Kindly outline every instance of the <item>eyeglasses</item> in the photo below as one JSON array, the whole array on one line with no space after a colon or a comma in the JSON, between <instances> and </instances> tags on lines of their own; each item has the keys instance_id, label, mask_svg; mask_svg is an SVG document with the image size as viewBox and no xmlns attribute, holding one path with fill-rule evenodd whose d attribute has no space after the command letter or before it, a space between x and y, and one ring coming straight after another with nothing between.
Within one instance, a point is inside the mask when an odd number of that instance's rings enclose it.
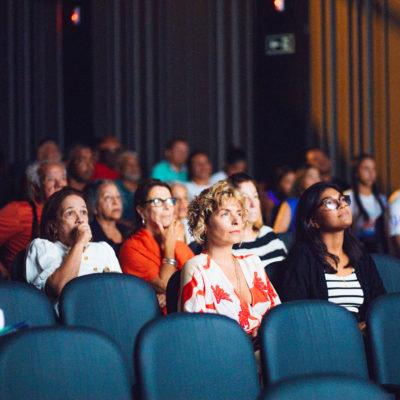
<instances>
[{"instance_id":1,"label":"eyeglasses","mask_svg":"<svg viewBox=\"0 0 400 400\"><path fill-rule=\"evenodd\" d=\"M329 198L331 197L325 199L319 204L317 208L318 208L324 205L328 210L334 210L338 209L341 205L345 205L346 206L351 204L351 199L349 195L343 195L337 199L333 198Z\"/></svg>"},{"instance_id":2,"label":"eyeglasses","mask_svg":"<svg viewBox=\"0 0 400 400\"><path fill-rule=\"evenodd\" d=\"M156 198L148 200L145 201L145 204L150 203L152 206L157 207L161 207L165 204L169 206L175 206L177 199L172 197L164 199L158 198Z\"/></svg>"}]
</instances>

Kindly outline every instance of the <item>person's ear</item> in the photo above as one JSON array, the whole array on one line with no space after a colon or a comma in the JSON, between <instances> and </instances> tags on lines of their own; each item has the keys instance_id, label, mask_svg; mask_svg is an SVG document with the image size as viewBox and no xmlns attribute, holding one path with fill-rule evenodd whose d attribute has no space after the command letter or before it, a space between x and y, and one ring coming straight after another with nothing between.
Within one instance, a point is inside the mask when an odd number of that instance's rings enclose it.
<instances>
[{"instance_id":1,"label":"person's ear","mask_svg":"<svg viewBox=\"0 0 400 400\"><path fill-rule=\"evenodd\" d=\"M144 213L144 207L140 206L136 206L136 210L142 219L143 220L145 220Z\"/></svg>"},{"instance_id":2,"label":"person's ear","mask_svg":"<svg viewBox=\"0 0 400 400\"><path fill-rule=\"evenodd\" d=\"M309 222L309 224L312 228L319 229L320 227L319 225L314 218L311 218Z\"/></svg>"},{"instance_id":3,"label":"person's ear","mask_svg":"<svg viewBox=\"0 0 400 400\"><path fill-rule=\"evenodd\" d=\"M49 231L50 235L54 241L58 239L58 231L57 226L55 222L49 222Z\"/></svg>"}]
</instances>

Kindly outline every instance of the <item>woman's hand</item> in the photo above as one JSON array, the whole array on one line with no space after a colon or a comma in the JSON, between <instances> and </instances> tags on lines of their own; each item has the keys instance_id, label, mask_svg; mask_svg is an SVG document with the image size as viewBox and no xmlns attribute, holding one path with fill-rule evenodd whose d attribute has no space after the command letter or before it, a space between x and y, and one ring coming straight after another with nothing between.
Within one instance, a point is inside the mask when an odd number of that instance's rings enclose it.
<instances>
[{"instance_id":1,"label":"woman's hand","mask_svg":"<svg viewBox=\"0 0 400 400\"><path fill-rule=\"evenodd\" d=\"M161 223L157 220L157 225L161 235L161 242L160 246L162 251L165 258L175 258L175 246L180 234L180 230L179 229L177 220L173 219L170 225L166 228L163 227Z\"/></svg>"},{"instance_id":2,"label":"woman's hand","mask_svg":"<svg viewBox=\"0 0 400 400\"><path fill-rule=\"evenodd\" d=\"M84 247L86 247L89 242L92 238L92 235L91 230L89 224L85 222L80 222L75 232L75 244L80 244Z\"/></svg>"},{"instance_id":3,"label":"woman's hand","mask_svg":"<svg viewBox=\"0 0 400 400\"><path fill-rule=\"evenodd\" d=\"M162 310L165 306L166 308L166 294L164 294L158 293L157 296L158 302L161 309L162 307Z\"/></svg>"}]
</instances>

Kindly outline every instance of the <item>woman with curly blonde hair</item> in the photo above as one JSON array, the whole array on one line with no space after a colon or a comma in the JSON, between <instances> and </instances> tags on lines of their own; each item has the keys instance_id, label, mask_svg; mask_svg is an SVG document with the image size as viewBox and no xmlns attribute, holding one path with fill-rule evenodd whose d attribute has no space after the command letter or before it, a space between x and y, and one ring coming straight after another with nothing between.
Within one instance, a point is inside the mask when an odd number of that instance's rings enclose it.
<instances>
[{"instance_id":1,"label":"woman with curly blonde hair","mask_svg":"<svg viewBox=\"0 0 400 400\"><path fill-rule=\"evenodd\" d=\"M185 263L182 272L181 282L180 311L205 312L222 314L234 319L253 337L257 337L257 332L263 317L269 309L280 302L279 298L265 272L259 257L251 254L233 255L232 246L240 241L246 218L246 210L243 196L226 181L220 181L211 187L202 191L191 203L189 207L188 218L189 227L196 241L203 245L203 252Z\"/></svg>"}]
</instances>

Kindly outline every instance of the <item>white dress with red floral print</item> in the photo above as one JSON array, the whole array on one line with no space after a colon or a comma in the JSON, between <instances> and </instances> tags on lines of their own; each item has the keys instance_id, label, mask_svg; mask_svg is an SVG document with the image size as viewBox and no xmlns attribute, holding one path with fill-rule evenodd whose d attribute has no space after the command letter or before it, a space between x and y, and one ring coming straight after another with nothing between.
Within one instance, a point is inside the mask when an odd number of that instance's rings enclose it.
<instances>
[{"instance_id":1,"label":"white dress with red floral print","mask_svg":"<svg viewBox=\"0 0 400 400\"><path fill-rule=\"evenodd\" d=\"M263 317L270 308L280 303L280 299L268 278L258 256L252 255L236 255L252 296L252 301L250 305L242 299L235 289L233 285L219 266L204 252L185 263L182 270L179 306L180 311L215 313L224 315L236 320L248 334L260 326Z\"/></svg>"}]
</instances>

